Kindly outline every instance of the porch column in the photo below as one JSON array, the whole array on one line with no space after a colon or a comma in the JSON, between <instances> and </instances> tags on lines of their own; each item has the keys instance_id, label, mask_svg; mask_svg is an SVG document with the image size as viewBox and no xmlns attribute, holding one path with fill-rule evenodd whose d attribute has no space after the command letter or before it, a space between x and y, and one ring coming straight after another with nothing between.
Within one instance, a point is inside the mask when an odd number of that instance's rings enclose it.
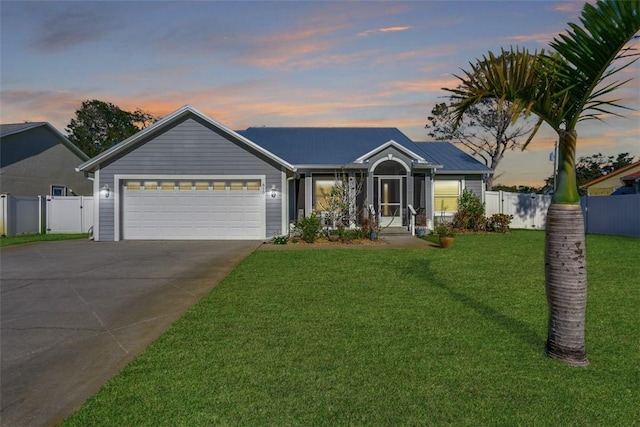
<instances>
[{"instance_id":1,"label":"porch column","mask_svg":"<svg viewBox=\"0 0 640 427\"><path fill-rule=\"evenodd\" d=\"M304 184L305 186L305 216L310 217L313 210L313 182L311 174L305 174Z\"/></svg>"}]
</instances>

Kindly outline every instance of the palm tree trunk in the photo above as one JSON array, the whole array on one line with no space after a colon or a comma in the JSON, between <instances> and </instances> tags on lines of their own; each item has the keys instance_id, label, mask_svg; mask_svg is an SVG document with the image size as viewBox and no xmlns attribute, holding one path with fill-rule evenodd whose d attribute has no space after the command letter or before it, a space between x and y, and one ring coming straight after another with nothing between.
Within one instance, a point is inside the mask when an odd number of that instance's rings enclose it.
<instances>
[{"instance_id":1,"label":"palm tree trunk","mask_svg":"<svg viewBox=\"0 0 640 427\"><path fill-rule=\"evenodd\" d=\"M575 158L576 132L561 132L559 144L558 186L547 215L545 253L545 285L549 310L548 333L546 351L549 356L563 361L571 365L584 366L588 364L585 346L585 326L587 289L586 270L586 252L583 214L579 201L575 176Z\"/></svg>"}]
</instances>

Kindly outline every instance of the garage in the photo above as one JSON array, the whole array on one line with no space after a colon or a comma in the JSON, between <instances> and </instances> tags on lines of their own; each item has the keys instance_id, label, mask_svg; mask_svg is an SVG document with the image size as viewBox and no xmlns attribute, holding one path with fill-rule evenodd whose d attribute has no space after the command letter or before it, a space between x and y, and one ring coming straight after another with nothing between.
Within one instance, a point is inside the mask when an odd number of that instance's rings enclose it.
<instances>
[{"instance_id":1,"label":"garage","mask_svg":"<svg viewBox=\"0 0 640 427\"><path fill-rule=\"evenodd\" d=\"M265 200L263 179L254 177L214 177L206 179L168 179L161 177L150 179L128 179L122 181L122 238L126 240L183 240L240 239L248 240L265 238Z\"/></svg>"}]
</instances>

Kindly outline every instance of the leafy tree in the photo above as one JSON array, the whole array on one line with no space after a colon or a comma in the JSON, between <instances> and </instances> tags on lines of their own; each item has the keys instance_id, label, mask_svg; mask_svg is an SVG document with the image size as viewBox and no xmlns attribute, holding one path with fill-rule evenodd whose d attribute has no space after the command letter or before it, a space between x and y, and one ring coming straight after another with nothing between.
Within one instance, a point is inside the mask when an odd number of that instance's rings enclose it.
<instances>
[{"instance_id":1,"label":"leafy tree","mask_svg":"<svg viewBox=\"0 0 640 427\"><path fill-rule=\"evenodd\" d=\"M503 50L499 56L489 52L460 77L461 85L455 89L445 89L455 94L455 125L460 122L464 113L485 98L497 98L499 107L509 109L515 117L522 113L533 113L539 120L525 145L529 143L544 122L558 133L557 187L547 215L545 254L545 282L549 313L548 332L546 351L549 356L573 365L588 365L584 338L586 314L586 295L587 291L584 223L576 180L575 155L577 140L577 125L581 120L600 119L605 114L616 114L612 109L625 108L609 95L629 80L609 82L609 78L637 60L637 54L629 43L640 29L640 0L619 1L603 0L594 4L586 3L581 14L581 26L570 22L570 29L553 40L551 46L556 53L532 53L517 49Z\"/></svg>"},{"instance_id":2,"label":"leafy tree","mask_svg":"<svg viewBox=\"0 0 640 427\"><path fill-rule=\"evenodd\" d=\"M514 185L510 186L502 185L493 185L493 191L501 191L514 193L535 194L539 194L543 192L543 188L533 187L534 186L517 185L519 186Z\"/></svg>"},{"instance_id":3,"label":"leafy tree","mask_svg":"<svg viewBox=\"0 0 640 427\"><path fill-rule=\"evenodd\" d=\"M605 156L599 153L581 157L576 163L576 182L578 189L580 195L586 195L586 190L581 185L592 180L608 174L622 167L633 163L634 157L626 153L619 153L616 157L612 156ZM550 176L545 181L546 187L553 189L554 187L555 176Z\"/></svg>"},{"instance_id":4,"label":"leafy tree","mask_svg":"<svg viewBox=\"0 0 640 427\"><path fill-rule=\"evenodd\" d=\"M112 103L96 100L82 102L81 108L75 111L75 118L71 119L69 125L65 128L71 141L88 155L92 157L104 151L113 145L129 137L158 120L155 116L140 109L130 112L121 109Z\"/></svg>"},{"instance_id":5,"label":"leafy tree","mask_svg":"<svg viewBox=\"0 0 640 427\"><path fill-rule=\"evenodd\" d=\"M523 147L522 138L532 131L533 124L526 119L523 114L515 115L507 109L500 109L496 99L485 98L467 109L458 121L453 106L455 101L455 97L449 97L450 103L439 103L432 110L426 126L429 136L439 140L448 140L463 145L475 156L479 157L486 165L495 171L507 151ZM487 181L487 188L492 190L494 176L488 176Z\"/></svg>"}]
</instances>

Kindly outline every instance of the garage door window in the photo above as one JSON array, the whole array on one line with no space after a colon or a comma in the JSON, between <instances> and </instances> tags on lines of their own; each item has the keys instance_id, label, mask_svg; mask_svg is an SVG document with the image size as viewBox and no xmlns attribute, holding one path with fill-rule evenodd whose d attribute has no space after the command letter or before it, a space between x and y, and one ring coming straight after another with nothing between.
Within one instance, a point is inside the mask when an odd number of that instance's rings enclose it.
<instances>
[{"instance_id":1,"label":"garage door window","mask_svg":"<svg viewBox=\"0 0 640 427\"><path fill-rule=\"evenodd\" d=\"M239 191L258 192L262 190L262 180L256 180L202 181L142 181L126 180L123 185L129 191L147 190L176 191L215 191L217 192L224 191L241 192Z\"/></svg>"},{"instance_id":2,"label":"garage door window","mask_svg":"<svg viewBox=\"0 0 640 427\"><path fill-rule=\"evenodd\" d=\"M244 183L241 181L231 181L230 184L230 190L233 191L242 191L243 189Z\"/></svg>"}]
</instances>

